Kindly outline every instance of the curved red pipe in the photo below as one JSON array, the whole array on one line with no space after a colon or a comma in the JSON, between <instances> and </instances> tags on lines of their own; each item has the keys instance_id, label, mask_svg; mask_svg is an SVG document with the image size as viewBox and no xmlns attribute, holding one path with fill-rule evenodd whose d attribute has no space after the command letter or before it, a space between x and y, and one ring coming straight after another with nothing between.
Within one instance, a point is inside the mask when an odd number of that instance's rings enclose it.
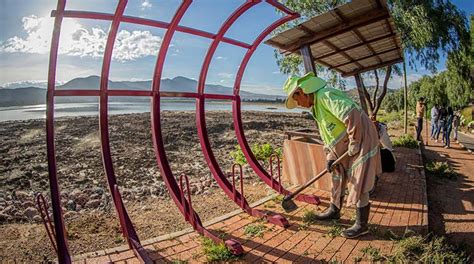
<instances>
[{"instance_id":1,"label":"curved red pipe","mask_svg":"<svg viewBox=\"0 0 474 264\"><path fill-rule=\"evenodd\" d=\"M235 132L240 146L248 163L260 178L269 186L279 193L286 195L290 194L289 190L284 189L280 182L274 179L261 165L253 154L245 136L242 122L241 109L241 100L239 95L241 82L244 72L251 57L257 48L267 35L268 35L279 26L291 20L298 18L300 15L289 10L282 5L275 1L267 0L267 2L288 13L288 15L277 20L260 33L260 34L254 41L252 45L243 58L236 76L234 87L234 94L236 97L233 101L232 107ZM319 198L312 195L300 194L295 199L315 204L319 204Z\"/></svg>"},{"instance_id":2,"label":"curved red pipe","mask_svg":"<svg viewBox=\"0 0 474 264\"><path fill-rule=\"evenodd\" d=\"M119 0L114 15L109 32L105 48L102 67L101 71L100 86L99 123L100 127L101 146L104 168L112 198L122 227L123 233L127 240L131 248L135 250L135 244L132 240L139 244L140 242L120 195L117 193L120 189L116 188L117 182L111 155L109 135L108 116L108 82L113 49L116 37L123 13L127 4L128 0Z\"/></svg>"},{"instance_id":3,"label":"curved red pipe","mask_svg":"<svg viewBox=\"0 0 474 264\"><path fill-rule=\"evenodd\" d=\"M198 224L198 231L202 232L202 226L201 221L195 211L189 212L185 209L190 207L189 206L186 201L181 199L183 190L180 189L174 177L167 158L165 150L161 127L160 104L160 82L163 68L169 46L172 38L184 14L192 2L192 0L184 0L172 20L169 27L164 36L157 59L152 82L152 105L151 114L152 136L155 154L160 171L163 178L173 200L178 208L187 220L192 216L186 214L191 214L194 219L194 222Z\"/></svg>"},{"instance_id":4,"label":"curved red pipe","mask_svg":"<svg viewBox=\"0 0 474 264\"><path fill-rule=\"evenodd\" d=\"M51 197L55 234L58 252L58 259L59 263L71 263L71 257L69 251L68 246L62 213L61 201L59 191L59 187L57 175L57 169L55 145L54 120L54 97L56 74L56 70L60 33L66 2L65 0L58 0L57 9L57 15L55 19L50 52L48 78L48 82L46 104L46 134L47 146L48 166Z\"/></svg>"},{"instance_id":5,"label":"curved red pipe","mask_svg":"<svg viewBox=\"0 0 474 264\"><path fill-rule=\"evenodd\" d=\"M249 0L243 4L228 17L219 30L215 38L209 47L201 69L198 85L198 97L196 103L196 123L202 151L212 174L219 185L226 195L239 205L243 206L242 208L250 214L252 214L252 210L243 196L237 191L234 199L234 197L232 184L228 180L220 168L216 159L212 151L207 132L205 117L205 100L204 93L206 78L211 60L217 48L225 33L236 20L245 12L253 6L262 1L258 0Z\"/></svg>"}]
</instances>

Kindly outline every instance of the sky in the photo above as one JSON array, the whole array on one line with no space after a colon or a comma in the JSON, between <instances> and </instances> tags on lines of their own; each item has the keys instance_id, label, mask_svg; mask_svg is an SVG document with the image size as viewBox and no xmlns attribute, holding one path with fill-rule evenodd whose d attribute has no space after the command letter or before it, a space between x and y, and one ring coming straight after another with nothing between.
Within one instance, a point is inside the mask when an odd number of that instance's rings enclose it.
<instances>
[{"instance_id":1,"label":"sky","mask_svg":"<svg viewBox=\"0 0 474 264\"><path fill-rule=\"evenodd\" d=\"M51 37L54 19L50 17L51 10L55 10L57 2L53 0L0 0L0 87L13 87L31 84L44 85L46 81ZM103 52L108 32L110 21L64 18L61 34L57 72L57 83L64 83L74 78L100 74ZM110 76L110 80L151 80L157 56L165 30L152 27L121 23L114 48ZM177 32L172 40L163 71L163 78L182 76L194 79L198 79L203 60L211 40L183 33ZM274 56L274 49L262 43L254 54L247 67L241 86L242 90L258 93L283 95L281 87L287 77L279 72ZM215 33L230 13L242 4L243 0L194 0L181 21L180 25ZM266 27L280 17L269 4L262 2L240 17L228 31L225 36L249 43ZM232 87L241 60L246 51L245 49L222 43L217 50L212 61L207 78L208 84L219 84ZM169 22L182 0L129 0L124 15L133 16ZM65 9L113 13L117 2L113 0L68 0ZM453 0L455 5L468 15L474 13L473 0ZM409 82L415 81L425 74L431 74L422 67L415 69L408 68L407 78ZM403 84L403 77L394 77L389 84L389 88L400 88ZM445 59L443 56L437 67L439 71L445 69ZM354 78L348 78L348 89L355 86Z\"/></svg>"}]
</instances>

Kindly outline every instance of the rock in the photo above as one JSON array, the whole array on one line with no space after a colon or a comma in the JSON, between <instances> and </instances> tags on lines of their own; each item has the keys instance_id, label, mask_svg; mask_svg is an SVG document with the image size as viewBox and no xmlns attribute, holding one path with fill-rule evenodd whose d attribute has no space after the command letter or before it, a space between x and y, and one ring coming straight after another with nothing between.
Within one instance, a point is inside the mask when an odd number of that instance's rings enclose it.
<instances>
[{"instance_id":1,"label":"rock","mask_svg":"<svg viewBox=\"0 0 474 264\"><path fill-rule=\"evenodd\" d=\"M22 207L26 208L29 207L35 207L35 206L34 202L30 201L26 201L22 203Z\"/></svg>"},{"instance_id":2,"label":"rock","mask_svg":"<svg viewBox=\"0 0 474 264\"><path fill-rule=\"evenodd\" d=\"M64 214L64 218L66 219L70 219L76 216L77 214L76 212L72 211L68 211Z\"/></svg>"},{"instance_id":3,"label":"rock","mask_svg":"<svg viewBox=\"0 0 474 264\"><path fill-rule=\"evenodd\" d=\"M68 200L66 204L66 208L70 211L75 211L76 209L76 203L72 200Z\"/></svg>"},{"instance_id":4,"label":"rock","mask_svg":"<svg viewBox=\"0 0 474 264\"><path fill-rule=\"evenodd\" d=\"M11 221L12 219L12 217L10 215L2 213L0 213L0 223L7 222L7 221Z\"/></svg>"},{"instance_id":5,"label":"rock","mask_svg":"<svg viewBox=\"0 0 474 264\"><path fill-rule=\"evenodd\" d=\"M42 222L42 219L40 215L35 215L32 220L36 222Z\"/></svg>"},{"instance_id":6,"label":"rock","mask_svg":"<svg viewBox=\"0 0 474 264\"><path fill-rule=\"evenodd\" d=\"M97 193L92 194L89 198L89 199L94 200L95 200L101 197L101 195Z\"/></svg>"},{"instance_id":7,"label":"rock","mask_svg":"<svg viewBox=\"0 0 474 264\"><path fill-rule=\"evenodd\" d=\"M101 201L97 199L93 200L90 200L85 204L84 208L92 209L96 208L100 205Z\"/></svg>"},{"instance_id":8,"label":"rock","mask_svg":"<svg viewBox=\"0 0 474 264\"><path fill-rule=\"evenodd\" d=\"M16 210L14 206L12 205L10 205L6 207L5 208L2 212L2 213L7 214L11 214L15 212Z\"/></svg>"},{"instance_id":9,"label":"rock","mask_svg":"<svg viewBox=\"0 0 474 264\"><path fill-rule=\"evenodd\" d=\"M31 219L35 216L38 215L38 212L36 208L33 207L29 207L25 209L23 213L23 216L28 217L26 218Z\"/></svg>"},{"instance_id":10,"label":"rock","mask_svg":"<svg viewBox=\"0 0 474 264\"><path fill-rule=\"evenodd\" d=\"M30 194L28 192L22 191L17 191L16 190L15 195L18 200L27 200L31 198L32 197L34 196L31 196L30 198Z\"/></svg>"}]
</instances>

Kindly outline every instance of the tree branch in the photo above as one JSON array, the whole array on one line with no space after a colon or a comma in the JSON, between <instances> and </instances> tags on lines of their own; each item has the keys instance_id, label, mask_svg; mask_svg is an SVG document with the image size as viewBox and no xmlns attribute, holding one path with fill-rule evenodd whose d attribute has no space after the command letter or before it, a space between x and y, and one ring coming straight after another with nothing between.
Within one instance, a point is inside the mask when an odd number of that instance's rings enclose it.
<instances>
[{"instance_id":1,"label":"tree branch","mask_svg":"<svg viewBox=\"0 0 474 264\"><path fill-rule=\"evenodd\" d=\"M376 81L376 85L375 90L373 96L373 105L376 105L376 100L379 87L379 78L377 69L374 69L374 73Z\"/></svg>"},{"instance_id":2,"label":"tree branch","mask_svg":"<svg viewBox=\"0 0 474 264\"><path fill-rule=\"evenodd\" d=\"M371 116L373 112L374 108L374 104L373 106L370 96L370 95L367 90L364 84L363 79L362 77L361 80L361 84L363 92L365 99L368 104L368 115Z\"/></svg>"},{"instance_id":3,"label":"tree branch","mask_svg":"<svg viewBox=\"0 0 474 264\"><path fill-rule=\"evenodd\" d=\"M376 115L386 94L388 86L388 82L390 78L392 69L392 67L391 65L387 67L386 73L384 81L382 93L380 95L377 100L375 110L374 108L373 114L375 114Z\"/></svg>"}]
</instances>

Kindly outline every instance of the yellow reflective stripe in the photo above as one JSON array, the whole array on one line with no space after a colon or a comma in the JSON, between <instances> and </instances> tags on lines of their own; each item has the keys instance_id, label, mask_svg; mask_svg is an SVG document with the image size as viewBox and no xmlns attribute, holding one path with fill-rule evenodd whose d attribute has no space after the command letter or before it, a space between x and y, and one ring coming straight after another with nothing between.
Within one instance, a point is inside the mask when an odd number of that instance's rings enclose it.
<instances>
[{"instance_id":1,"label":"yellow reflective stripe","mask_svg":"<svg viewBox=\"0 0 474 264\"><path fill-rule=\"evenodd\" d=\"M379 148L377 145L376 147L372 149L372 150L365 154L354 162L350 169L348 170L348 174L351 175L352 175L352 171L357 167L364 163L370 158L376 155L379 149Z\"/></svg>"}]
</instances>

